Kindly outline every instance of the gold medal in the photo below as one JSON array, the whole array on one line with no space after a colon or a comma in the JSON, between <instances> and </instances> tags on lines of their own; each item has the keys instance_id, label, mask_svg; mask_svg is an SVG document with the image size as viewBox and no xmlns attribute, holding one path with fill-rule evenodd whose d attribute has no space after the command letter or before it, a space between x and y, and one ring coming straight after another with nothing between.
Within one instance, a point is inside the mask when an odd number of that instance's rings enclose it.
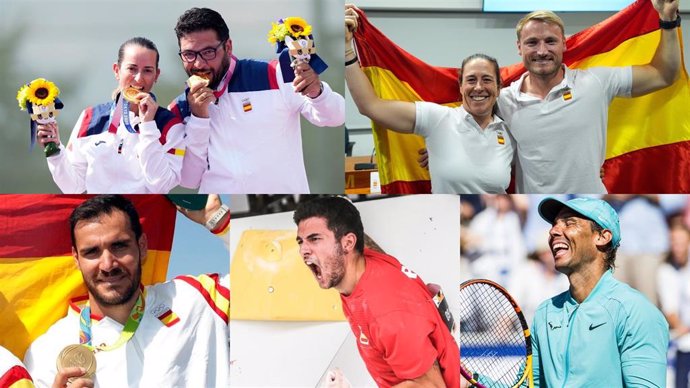
<instances>
[{"instance_id":1,"label":"gold medal","mask_svg":"<svg viewBox=\"0 0 690 388\"><path fill-rule=\"evenodd\" d=\"M83 367L87 372L81 377L92 378L96 371L96 359L94 353L88 348L86 346L73 344L66 347L59 353L56 364L58 371L62 370L69 367Z\"/></svg>"},{"instance_id":2,"label":"gold medal","mask_svg":"<svg viewBox=\"0 0 690 388\"><path fill-rule=\"evenodd\" d=\"M129 102L135 104L139 104L140 100L136 96L143 91L131 86L125 89L124 89L122 93L122 97Z\"/></svg>"}]
</instances>

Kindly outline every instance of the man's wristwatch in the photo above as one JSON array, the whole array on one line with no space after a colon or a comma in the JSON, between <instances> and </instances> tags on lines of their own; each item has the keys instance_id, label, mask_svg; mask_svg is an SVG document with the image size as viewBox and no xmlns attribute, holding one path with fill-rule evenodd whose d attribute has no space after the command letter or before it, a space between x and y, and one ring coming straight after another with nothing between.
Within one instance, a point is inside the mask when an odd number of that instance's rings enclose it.
<instances>
[{"instance_id":1,"label":"man's wristwatch","mask_svg":"<svg viewBox=\"0 0 690 388\"><path fill-rule=\"evenodd\" d=\"M659 25L661 29L663 29L670 30L681 26L681 18L679 13L674 21L666 21L659 19Z\"/></svg>"},{"instance_id":2,"label":"man's wristwatch","mask_svg":"<svg viewBox=\"0 0 690 388\"><path fill-rule=\"evenodd\" d=\"M218 224L223 217L230 211L229 207L227 205L223 204L213 215L205 224L205 226L208 230L213 231L218 225Z\"/></svg>"}]
</instances>

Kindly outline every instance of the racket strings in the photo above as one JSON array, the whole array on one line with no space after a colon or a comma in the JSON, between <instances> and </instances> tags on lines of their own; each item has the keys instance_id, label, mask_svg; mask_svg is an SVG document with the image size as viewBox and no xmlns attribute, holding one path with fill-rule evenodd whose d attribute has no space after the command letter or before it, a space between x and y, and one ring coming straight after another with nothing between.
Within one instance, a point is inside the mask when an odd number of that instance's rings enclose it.
<instances>
[{"instance_id":1,"label":"racket strings","mask_svg":"<svg viewBox=\"0 0 690 388\"><path fill-rule=\"evenodd\" d=\"M486 283L473 283L461 288L460 329L460 342L462 346L462 365L470 374L477 373L481 383L487 387L513 387L523 375L526 367L526 342L519 316L509 299L498 289Z\"/></svg>"}]
</instances>

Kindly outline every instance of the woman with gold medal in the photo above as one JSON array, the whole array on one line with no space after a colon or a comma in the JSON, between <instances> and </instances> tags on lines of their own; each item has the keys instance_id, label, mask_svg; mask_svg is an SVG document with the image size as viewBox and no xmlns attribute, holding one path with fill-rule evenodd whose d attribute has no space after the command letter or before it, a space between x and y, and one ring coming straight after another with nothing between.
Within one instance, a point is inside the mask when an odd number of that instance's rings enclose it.
<instances>
[{"instance_id":1,"label":"woman with gold medal","mask_svg":"<svg viewBox=\"0 0 690 388\"><path fill-rule=\"evenodd\" d=\"M113 96L113 101L86 108L81 114L66 145L61 143L57 122L37 125L37 141L45 146L51 143L57 143L60 150L46 158L53 179L63 193L74 194L85 193L166 193L179 184L184 153L184 127L181 122L173 113L158 105L151 91L160 73L158 66L159 54L155 44L146 38L137 37L124 42L119 49L117 62L113 64L113 71L118 84Z\"/></svg>"}]
</instances>

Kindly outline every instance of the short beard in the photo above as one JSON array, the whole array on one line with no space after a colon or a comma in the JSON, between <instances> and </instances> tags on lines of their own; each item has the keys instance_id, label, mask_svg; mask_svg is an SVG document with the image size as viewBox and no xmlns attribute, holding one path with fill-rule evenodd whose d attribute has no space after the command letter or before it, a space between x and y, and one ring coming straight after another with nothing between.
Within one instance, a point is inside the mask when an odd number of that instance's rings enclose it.
<instances>
[{"instance_id":1,"label":"short beard","mask_svg":"<svg viewBox=\"0 0 690 388\"><path fill-rule=\"evenodd\" d=\"M82 275L83 279L90 294L99 304L109 306L115 306L125 304L131 300L139 287L141 283L142 264L141 263L141 255L140 253L139 263L133 276L131 285L123 294L112 297L100 294L96 284L91 279L87 279Z\"/></svg>"},{"instance_id":2,"label":"short beard","mask_svg":"<svg viewBox=\"0 0 690 388\"><path fill-rule=\"evenodd\" d=\"M230 59L224 49L223 59L221 63L220 72L214 75L214 79L210 82L209 87L210 89L215 90L220 84L223 78L227 72L229 68L230 64Z\"/></svg>"},{"instance_id":3,"label":"short beard","mask_svg":"<svg viewBox=\"0 0 690 388\"><path fill-rule=\"evenodd\" d=\"M553 77L558 74L558 73L561 69L563 65L561 60L561 62L555 63L557 62L554 62L555 66L554 70L549 72L540 72L534 71L533 73L530 69L529 73L538 77L545 78L549 78ZM529 70L530 68L531 67L526 64L525 63L525 67Z\"/></svg>"},{"instance_id":4,"label":"short beard","mask_svg":"<svg viewBox=\"0 0 690 388\"><path fill-rule=\"evenodd\" d=\"M334 270L331 274L328 284L327 288L329 289L339 285L342 281L345 275L344 261L345 253L340 243L337 243L335 249L333 256L336 260L334 262Z\"/></svg>"}]
</instances>

